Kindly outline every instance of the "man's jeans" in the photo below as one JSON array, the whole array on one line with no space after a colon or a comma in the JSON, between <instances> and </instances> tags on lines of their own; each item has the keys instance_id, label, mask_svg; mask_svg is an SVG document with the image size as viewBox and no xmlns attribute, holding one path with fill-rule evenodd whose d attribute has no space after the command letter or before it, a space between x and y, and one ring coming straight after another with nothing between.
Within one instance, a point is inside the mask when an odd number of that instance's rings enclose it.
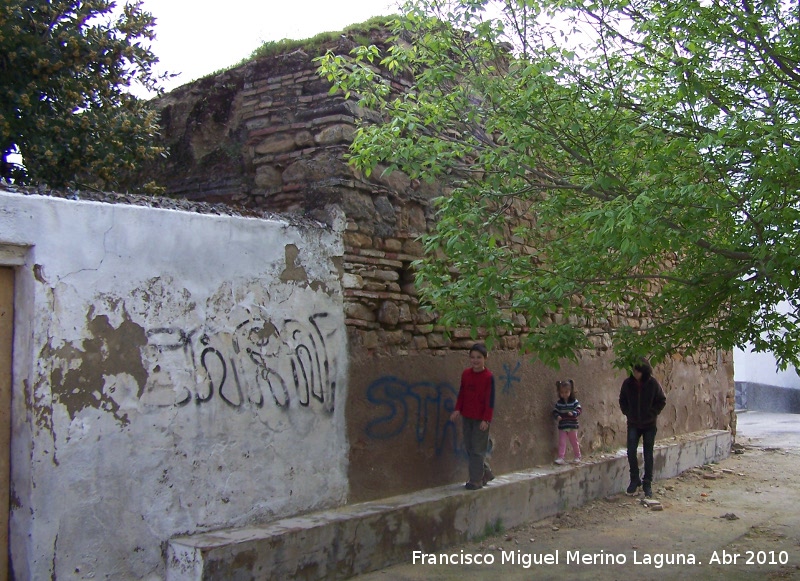
<instances>
[{"instance_id":1,"label":"man's jeans","mask_svg":"<svg viewBox=\"0 0 800 581\"><path fill-rule=\"evenodd\" d=\"M653 479L653 451L657 428L654 426L647 428L638 428L634 426L628 426L627 439L627 453L629 464L631 481L635 482L640 480L637 453L637 448L640 437L643 443L644 471L644 475L641 481L650 483Z\"/></svg>"}]
</instances>

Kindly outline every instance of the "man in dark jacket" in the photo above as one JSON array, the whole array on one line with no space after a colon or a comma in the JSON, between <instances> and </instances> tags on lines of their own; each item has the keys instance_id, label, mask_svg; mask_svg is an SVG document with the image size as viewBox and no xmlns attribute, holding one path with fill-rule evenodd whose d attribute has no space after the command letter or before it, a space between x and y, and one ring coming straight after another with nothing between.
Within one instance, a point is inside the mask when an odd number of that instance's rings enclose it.
<instances>
[{"instance_id":1,"label":"man in dark jacket","mask_svg":"<svg viewBox=\"0 0 800 581\"><path fill-rule=\"evenodd\" d=\"M634 366L631 375L623 382L619 397L620 408L627 419L627 454L630 471L630 482L626 493L633 494L637 489L641 484L646 498L652 498L653 460L653 451L657 428L657 417L666 406L666 397L660 384L652 375L652 367L647 359L642 358ZM640 480L637 452L638 442L641 437L643 445L644 467L644 476Z\"/></svg>"}]
</instances>

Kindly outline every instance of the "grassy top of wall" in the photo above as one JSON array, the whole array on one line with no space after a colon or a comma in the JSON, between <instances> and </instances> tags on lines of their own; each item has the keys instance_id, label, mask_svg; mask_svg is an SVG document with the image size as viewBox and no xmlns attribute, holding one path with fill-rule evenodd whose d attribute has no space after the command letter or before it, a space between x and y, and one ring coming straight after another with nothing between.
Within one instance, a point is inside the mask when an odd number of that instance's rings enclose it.
<instances>
[{"instance_id":1,"label":"grassy top of wall","mask_svg":"<svg viewBox=\"0 0 800 581\"><path fill-rule=\"evenodd\" d=\"M230 66L216 71L205 76L212 77L226 71L240 66L258 58L267 57L288 53L297 50L302 50L306 52L314 52L336 41L342 36L346 36L358 45L368 45L374 42L371 33L381 30L387 30L388 24L395 16L376 16L364 22L353 24L340 31L322 32L310 38L297 40L293 39L286 39L266 42L252 52L249 56Z\"/></svg>"}]
</instances>

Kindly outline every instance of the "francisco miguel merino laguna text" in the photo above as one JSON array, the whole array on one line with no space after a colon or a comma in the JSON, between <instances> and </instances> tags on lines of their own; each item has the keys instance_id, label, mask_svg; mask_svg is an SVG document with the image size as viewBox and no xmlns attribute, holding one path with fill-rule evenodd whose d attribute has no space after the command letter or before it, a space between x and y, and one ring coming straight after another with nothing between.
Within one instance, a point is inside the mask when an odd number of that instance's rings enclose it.
<instances>
[{"instance_id":1,"label":"francisco miguel merino laguna text","mask_svg":"<svg viewBox=\"0 0 800 581\"><path fill-rule=\"evenodd\" d=\"M558 550L548 553L524 553L520 550L512 551L500 551L499 556L492 553L467 553L462 550L454 553L428 553L417 551L412 551L412 564L431 565L519 565L526 569L536 565L557 565L561 564L572 565L580 564L591 565L627 565L630 557L623 553L608 553L604 551L589 553L578 551L564 551L564 555ZM650 565L657 569L667 565L690 565L699 564L693 553L639 553L634 550L629 564L640 565Z\"/></svg>"}]
</instances>

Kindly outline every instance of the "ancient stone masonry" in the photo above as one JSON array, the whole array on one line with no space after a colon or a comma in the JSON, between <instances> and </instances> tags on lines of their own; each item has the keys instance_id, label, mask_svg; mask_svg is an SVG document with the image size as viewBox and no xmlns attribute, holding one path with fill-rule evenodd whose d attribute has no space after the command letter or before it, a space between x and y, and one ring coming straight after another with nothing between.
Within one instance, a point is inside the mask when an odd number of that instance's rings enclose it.
<instances>
[{"instance_id":1,"label":"ancient stone masonry","mask_svg":"<svg viewBox=\"0 0 800 581\"><path fill-rule=\"evenodd\" d=\"M432 227L431 199L443 193L440 185L425 184L396 170L387 176L379 166L368 179L347 164L345 156L359 119L375 115L339 94L330 94L330 84L318 76L314 58L329 49L346 55L355 43L344 37L326 45L258 59L239 67L180 88L159 100L165 140L171 154L165 165L152 168L147 175L165 184L170 195L240 206L254 210L301 214L330 223L332 207L340 208L346 219L343 271L346 317L351 345L381 356L422 352L433 353L465 348L474 341L468 329L446 329L436 324L435 315L421 308L413 282L413 262L424 254L418 237ZM647 325L646 318L621 306L614 320L572 321L593 331L596 350L608 351L611 339L604 333L622 320L635 326ZM500 340L498 348L516 350L520 345L520 336L528 331L526 318L518 315L514 330ZM505 235L511 244L521 244L511 235L511 227L533 219L524 207L510 208ZM373 28L370 42L385 43L386 31ZM400 77L393 80L396 92L407 89Z\"/></svg>"},{"instance_id":2,"label":"ancient stone masonry","mask_svg":"<svg viewBox=\"0 0 800 581\"><path fill-rule=\"evenodd\" d=\"M456 332L452 342L445 338L444 329L434 324L435 316L419 308L411 264L423 254L418 237L426 231L432 218L429 200L442 192L437 187L418 182L397 171L385 176L380 167L368 179L347 165L345 155L359 117L370 114L339 95L329 95L330 85L318 76L313 58L328 49L346 53L354 44L341 38L336 46L324 46L311 55L301 50L255 61L216 76L187 85L164 97L159 103L170 156L165 165L148 172L166 186L170 195L285 213L301 213L330 223L330 209L336 205L346 214L345 251L343 267L347 324L353 345L390 354L464 346L469 334ZM396 90L404 89L399 79Z\"/></svg>"},{"instance_id":3,"label":"ancient stone masonry","mask_svg":"<svg viewBox=\"0 0 800 581\"><path fill-rule=\"evenodd\" d=\"M348 165L346 155L358 123L375 115L339 94L331 94L329 82L318 76L314 58L330 50L346 56L357 42L345 34L331 42L255 59L238 67L180 88L158 100L169 159L147 171L147 180L156 179L173 196L237 206L259 214L265 211L301 216L341 227L344 250L338 260L347 333L348 375L346 388L349 500L365 500L458 481L462 471L458 427L449 419L458 389L458 379L466 363L465 351L475 340L471 329L442 327L435 314L422 307L414 281L414 261L424 256L420 236L434 228L433 198L446 194L444 185L413 180L398 170L388 174L379 166L367 177ZM516 315L513 327L492 347L491 366L497 380L498 421L491 428L497 443L493 460L500 474L552 459L553 438L550 409L556 372L530 360L518 350L530 324L523 315ZM624 445L625 426L616 401L622 374L612 366L610 331L621 323L641 328L651 324L645 314L620 304L611 315L570 322L590 331L595 348L561 370L585 390L581 398L586 412L581 435L585 453ZM731 355L710 349L688 357L678 355L658 368L670 401L661 438L704 428L726 429L733 424L733 389ZM516 203L507 207L501 239L534 256L537 251L512 234L514 227L530 225L535 218L526 204ZM359 43L385 44L386 30L360 31ZM394 90L404 91L404 79L394 79ZM563 315L556 311L547 322L560 322Z\"/></svg>"}]
</instances>

